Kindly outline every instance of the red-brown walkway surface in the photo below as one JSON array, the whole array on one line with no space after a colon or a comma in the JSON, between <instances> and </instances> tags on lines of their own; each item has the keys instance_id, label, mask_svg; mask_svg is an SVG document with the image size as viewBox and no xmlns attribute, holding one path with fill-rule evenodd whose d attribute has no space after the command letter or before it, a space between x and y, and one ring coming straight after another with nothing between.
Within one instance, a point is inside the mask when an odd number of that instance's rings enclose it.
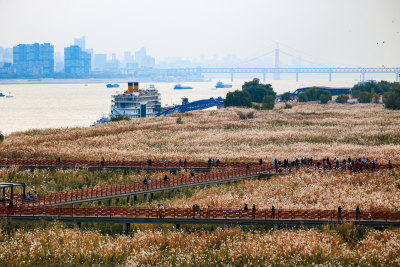
<instances>
[{"instance_id":1,"label":"red-brown walkway surface","mask_svg":"<svg viewBox=\"0 0 400 267\"><path fill-rule=\"evenodd\" d=\"M154 208L107 207L85 207L63 206L54 207L44 206L37 207L6 207L0 208L0 217L10 217L14 220L31 221L45 220L52 221L77 222L81 221L88 222L122 222L141 223L145 222L152 223L206 223L265 224L275 223L279 222L286 225L295 224L317 224L347 222L359 222L367 225L400 226L400 212L378 211L364 211L358 212L345 210L340 213L336 210L268 210L262 210L250 211L227 209L200 209L196 211L190 208L167 208L163 211L159 211Z\"/></svg>"}]
</instances>

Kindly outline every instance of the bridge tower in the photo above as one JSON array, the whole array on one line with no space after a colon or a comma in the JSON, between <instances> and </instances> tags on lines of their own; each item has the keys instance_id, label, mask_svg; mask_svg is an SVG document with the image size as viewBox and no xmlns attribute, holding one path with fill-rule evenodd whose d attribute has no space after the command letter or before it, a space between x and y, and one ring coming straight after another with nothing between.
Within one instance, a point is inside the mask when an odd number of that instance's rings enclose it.
<instances>
[{"instance_id":1,"label":"bridge tower","mask_svg":"<svg viewBox=\"0 0 400 267\"><path fill-rule=\"evenodd\" d=\"M276 45L275 54L275 68L279 68L279 44L277 41ZM274 80L279 80L280 78L280 73L274 73Z\"/></svg>"}]
</instances>

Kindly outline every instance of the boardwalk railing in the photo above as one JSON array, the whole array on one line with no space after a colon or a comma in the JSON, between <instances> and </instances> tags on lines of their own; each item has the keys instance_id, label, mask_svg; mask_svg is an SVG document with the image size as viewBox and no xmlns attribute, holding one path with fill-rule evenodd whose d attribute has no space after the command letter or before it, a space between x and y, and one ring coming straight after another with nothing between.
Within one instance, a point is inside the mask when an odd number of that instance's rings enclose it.
<instances>
[{"instance_id":1,"label":"boardwalk railing","mask_svg":"<svg viewBox=\"0 0 400 267\"><path fill-rule=\"evenodd\" d=\"M26 159L0 159L0 166L10 166L55 167L126 167L155 168L208 168L212 167L221 168L246 168L247 166L251 168L256 168L260 166L265 166L269 167L273 164L265 163L261 164L253 162L230 162L210 163L202 161L191 161L187 162L165 161L167 162L159 161L111 161L77 160L48 160ZM288 166L284 168L296 169L297 168L322 169L377 169L396 168L400 167L400 164L394 164L390 165L384 164L373 165L372 163L364 164L357 162L353 165L342 166L341 163L338 168L331 162L333 164L322 164L323 161L320 159L321 165L317 165L317 161L315 159L312 164L308 165L303 164L299 166ZM281 169L284 166L280 166Z\"/></svg>"},{"instance_id":2,"label":"boardwalk railing","mask_svg":"<svg viewBox=\"0 0 400 267\"><path fill-rule=\"evenodd\" d=\"M59 216L80 217L105 217L116 218L120 217L125 218L158 218L162 219L166 218L199 219L229 219L246 220L250 219L259 220L294 220L313 221L317 220L334 221L385 221L396 222L400 221L400 212L380 211L363 211L359 212L344 210L340 213L336 210L291 210L277 209L273 211L269 209L265 210L248 211L229 209L200 209L196 210L191 208L168 208L160 211L154 208L107 207L101 207L49 206L27 207L19 206L21 207L4 207L0 208L0 216L4 217L11 216L51 216L55 217Z\"/></svg>"},{"instance_id":3,"label":"boardwalk railing","mask_svg":"<svg viewBox=\"0 0 400 267\"><path fill-rule=\"evenodd\" d=\"M62 203L66 203L89 200L103 199L107 197L115 197L144 192L143 193L156 190L156 191L160 191L172 188L176 188L188 185L200 185L205 183L239 179L246 177L257 176L261 173L272 173L275 169L264 166L259 166L258 168L248 169L237 169L218 171L207 173L199 173L192 176L171 176L168 180L160 179L151 180L150 182L146 184L142 182L136 182L125 184L106 185L89 188L79 189L41 195L35 200L26 201L17 196L14 200L14 205L26 205L33 206L48 205Z\"/></svg>"}]
</instances>

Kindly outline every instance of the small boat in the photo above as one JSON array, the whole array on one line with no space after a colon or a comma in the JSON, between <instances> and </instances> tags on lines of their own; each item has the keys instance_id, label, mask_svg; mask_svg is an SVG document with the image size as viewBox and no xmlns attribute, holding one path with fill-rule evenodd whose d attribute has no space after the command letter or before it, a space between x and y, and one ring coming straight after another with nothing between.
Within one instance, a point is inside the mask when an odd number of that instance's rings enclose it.
<instances>
[{"instance_id":1,"label":"small boat","mask_svg":"<svg viewBox=\"0 0 400 267\"><path fill-rule=\"evenodd\" d=\"M107 84L106 87L109 88L118 88L119 86L119 84Z\"/></svg>"},{"instance_id":2,"label":"small boat","mask_svg":"<svg viewBox=\"0 0 400 267\"><path fill-rule=\"evenodd\" d=\"M12 96L10 92L9 93L6 97L7 98L13 98L15 96Z\"/></svg>"},{"instance_id":3,"label":"small boat","mask_svg":"<svg viewBox=\"0 0 400 267\"><path fill-rule=\"evenodd\" d=\"M0 92L0 97L4 97L5 95L4 94Z\"/></svg>"},{"instance_id":4,"label":"small boat","mask_svg":"<svg viewBox=\"0 0 400 267\"><path fill-rule=\"evenodd\" d=\"M232 85L221 83L223 82L217 82L215 86L215 88L232 88Z\"/></svg>"},{"instance_id":5,"label":"small boat","mask_svg":"<svg viewBox=\"0 0 400 267\"><path fill-rule=\"evenodd\" d=\"M174 90L190 89L192 89L192 87L188 86L182 86L181 84L177 84L174 86Z\"/></svg>"}]
</instances>

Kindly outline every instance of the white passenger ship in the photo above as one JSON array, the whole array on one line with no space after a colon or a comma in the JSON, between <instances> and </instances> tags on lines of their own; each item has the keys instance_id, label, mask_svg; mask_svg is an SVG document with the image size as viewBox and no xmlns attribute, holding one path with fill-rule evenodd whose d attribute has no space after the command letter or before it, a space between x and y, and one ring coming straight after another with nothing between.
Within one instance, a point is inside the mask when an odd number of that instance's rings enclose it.
<instances>
[{"instance_id":1,"label":"white passenger ship","mask_svg":"<svg viewBox=\"0 0 400 267\"><path fill-rule=\"evenodd\" d=\"M160 94L157 89L153 88L147 89L139 89L139 82L128 82L128 90L121 94L117 94L112 96L111 118L118 115L122 115L127 116L131 119L146 117L155 117L157 113L161 112L161 107Z\"/></svg>"}]
</instances>

